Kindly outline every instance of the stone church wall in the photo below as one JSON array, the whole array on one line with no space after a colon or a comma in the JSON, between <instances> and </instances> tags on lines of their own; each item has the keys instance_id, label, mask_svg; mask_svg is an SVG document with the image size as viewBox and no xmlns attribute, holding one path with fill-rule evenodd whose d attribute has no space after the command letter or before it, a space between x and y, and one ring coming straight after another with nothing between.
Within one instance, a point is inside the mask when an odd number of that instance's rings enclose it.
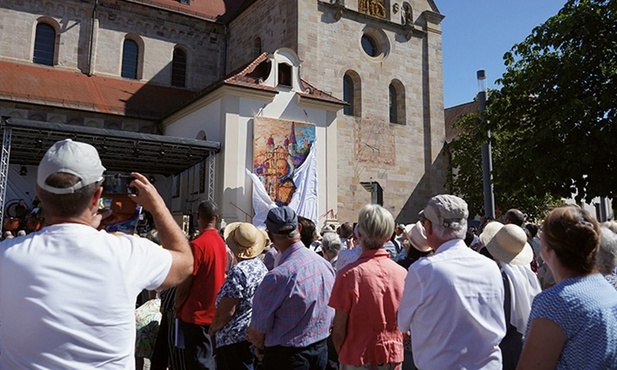
<instances>
[{"instance_id":1,"label":"stone church wall","mask_svg":"<svg viewBox=\"0 0 617 370\"><path fill-rule=\"evenodd\" d=\"M411 222L417 220L417 212L425 205L428 198L443 189L446 167L441 151L444 141L441 41L441 32L438 24L427 22L420 15L429 8L427 3L418 1L413 3L414 27L402 27L400 9L395 15L391 7L395 2L382 2L389 7L385 13L392 21L359 13L356 2L347 0L349 7L337 15L337 8L318 1L299 1L298 53L303 62L303 76L317 86L339 98L343 99L343 77L347 71L354 71L360 77L361 93L361 113L357 116L347 116L340 111L338 117L338 217L340 221L355 220L358 211L363 204L370 202L370 194L359 182L378 181L384 190L383 198L384 206L392 212L398 222ZM389 123L389 85L394 80L400 81L404 87L405 117L404 124ZM383 42L384 56L370 58L363 50L360 41L364 32ZM321 27L309 26L321 22Z\"/></svg>"},{"instance_id":2,"label":"stone church wall","mask_svg":"<svg viewBox=\"0 0 617 370\"><path fill-rule=\"evenodd\" d=\"M251 61L262 52L272 53L279 48L289 48L297 51L297 25L298 9L296 1L282 0L258 0L229 24L229 34L227 72L232 71Z\"/></svg>"},{"instance_id":3,"label":"stone church wall","mask_svg":"<svg viewBox=\"0 0 617 370\"><path fill-rule=\"evenodd\" d=\"M127 35L135 37L143 47L143 59L141 67L141 80L169 86L171 82L171 64L174 47L180 45L187 53L187 88L201 89L220 78L223 69L225 40L223 26L212 22L175 14L123 1L99 1L95 23L94 44L94 74L119 77L123 42ZM87 73L91 38L93 2L73 1L44 1L7 0L2 3L0 15L0 59L31 62L37 21L45 19L58 26L57 60L55 67Z\"/></svg>"}]
</instances>

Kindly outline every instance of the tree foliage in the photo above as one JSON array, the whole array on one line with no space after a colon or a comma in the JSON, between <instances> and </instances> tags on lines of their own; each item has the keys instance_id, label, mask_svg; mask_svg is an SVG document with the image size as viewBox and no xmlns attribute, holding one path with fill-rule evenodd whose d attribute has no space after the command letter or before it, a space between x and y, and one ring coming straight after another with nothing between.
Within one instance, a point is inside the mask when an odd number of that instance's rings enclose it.
<instances>
[{"instance_id":1,"label":"tree foliage","mask_svg":"<svg viewBox=\"0 0 617 370\"><path fill-rule=\"evenodd\" d=\"M492 92L487 102L486 127L493 133L493 171L496 197L543 200L552 197L569 197L576 192L576 199L589 201L596 196L606 196L614 199L617 180L617 158L612 152L617 144L617 127L615 123L617 111L617 0L569 0L557 14L538 27L522 42L515 45L504 56L506 71L498 83L502 88ZM471 130L459 138L461 146L467 140L478 140L478 133ZM465 127L480 127L476 116L475 123L467 119L460 124ZM481 166L478 174L481 180Z\"/></svg>"},{"instance_id":2,"label":"tree foliage","mask_svg":"<svg viewBox=\"0 0 617 370\"><path fill-rule=\"evenodd\" d=\"M505 134L503 144L513 147L512 155L505 159L498 171L511 171L520 173L519 181L510 182L510 188L525 186L536 195L548 193L566 198L576 191L578 200L589 200L596 196L614 197L617 163L612 151L617 143L617 127L615 123L617 108L617 2L613 0L570 0L559 13L534 29L525 41L516 45L504 57L507 70L499 81L503 88L492 96L488 118L491 130Z\"/></svg>"},{"instance_id":3,"label":"tree foliage","mask_svg":"<svg viewBox=\"0 0 617 370\"><path fill-rule=\"evenodd\" d=\"M453 142L449 144L448 148L451 155L450 166L450 177L447 183L448 190L463 197L468 203L470 214L484 215L484 202L481 145L487 141L486 131L480 129L482 125L477 114L467 114L458 119L454 128L460 128L461 132ZM516 173L500 169L503 158L511 155L510 147L504 144L506 140L503 135L508 133L497 133L492 136L493 179L496 210L496 216L500 218L509 208L517 208L527 214L529 220L543 218L549 209L561 201L549 194L538 194L528 191L526 186L515 188L509 186L514 177L522 175Z\"/></svg>"}]
</instances>

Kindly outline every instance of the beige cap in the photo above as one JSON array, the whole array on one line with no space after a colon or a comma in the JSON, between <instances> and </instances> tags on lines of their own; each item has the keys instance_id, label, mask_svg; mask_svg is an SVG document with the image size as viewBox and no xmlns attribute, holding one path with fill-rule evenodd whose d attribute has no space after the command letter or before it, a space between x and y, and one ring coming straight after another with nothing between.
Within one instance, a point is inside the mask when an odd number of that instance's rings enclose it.
<instances>
[{"instance_id":1,"label":"beige cap","mask_svg":"<svg viewBox=\"0 0 617 370\"><path fill-rule=\"evenodd\" d=\"M431 198L424 210L420 212L420 215L426 218L433 224L438 224L448 228L458 229L460 227L462 220L467 220L469 213L467 203L462 199L453 195L441 194Z\"/></svg>"}]
</instances>

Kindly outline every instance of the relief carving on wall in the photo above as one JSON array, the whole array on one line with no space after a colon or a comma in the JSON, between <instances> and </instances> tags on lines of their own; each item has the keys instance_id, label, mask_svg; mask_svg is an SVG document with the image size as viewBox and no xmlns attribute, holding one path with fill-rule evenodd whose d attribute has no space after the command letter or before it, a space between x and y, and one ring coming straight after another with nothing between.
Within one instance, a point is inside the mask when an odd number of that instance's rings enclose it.
<instances>
[{"instance_id":1,"label":"relief carving on wall","mask_svg":"<svg viewBox=\"0 0 617 370\"><path fill-rule=\"evenodd\" d=\"M395 134L392 129L392 125L384 121L367 118L358 118L354 126L355 136L355 159L360 163L371 163L371 165L379 165L384 166L393 165L395 161L395 145L394 140Z\"/></svg>"},{"instance_id":2,"label":"relief carving on wall","mask_svg":"<svg viewBox=\"0 0 617 370\"><path fill-rule=\"evenodd\" d=\"M387 15L386 11L385 0L358 0L358 10L359 12L385 19Z\"/></svg>"}]
</instances>

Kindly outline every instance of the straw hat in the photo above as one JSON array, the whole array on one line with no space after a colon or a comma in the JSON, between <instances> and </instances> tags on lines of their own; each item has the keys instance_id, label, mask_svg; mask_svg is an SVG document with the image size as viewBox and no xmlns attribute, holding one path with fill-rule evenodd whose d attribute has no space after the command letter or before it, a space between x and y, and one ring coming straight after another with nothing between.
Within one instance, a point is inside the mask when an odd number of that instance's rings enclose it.
<instances>
[{"instance_id":1,"label":"straw hat","mask_svg":"<svg viewBox=\"0 0 617 370\"><path fill-rule=\"evenodd\" d=\"M491 221L485 225L482 232L479 237L481 241L484 246L487 246L490 241L491 240L492 240L496 233L504 226L501 222L495 221Z\"/></svg>"},{"instance_id":2,"label":"straw hat","mask_svg":"<svg viewBox=\"0 0 617 370\"><path fill-rule=\"evenodd\" d=\"M493 257L502 262L514 265L525 265L530 263L533 258L533 251L531 247L527 242L527 237L525 232L519 225L509 224L502 227L487 244L487 248Z\"/></svg>"},{"instance_id":3,"label":"straw hat","mask_svg":"<svg viewBox=\"0 0 617 370\"><path fill-rule=\"evenodd\" d=\"M427 252L431 250L431 246L428 246L424 228L419 220L416 224L410 224L405 227L407 235L411 245L417 250L421 252Z\"/></svg>"},{"instance_id":4,"label":"straw hat","mask_svg":"<svg viewBox=\"0 0 617 370\"><path fill-rule=\"evenodd\" d=\"M251 259L261 254L264 250L269 240L265 232L259 229L250 223L240 222L235 222L226 226L224 232L224 238L226 243L238 258L243 259Z\"/></svg>"}]
</instances>

